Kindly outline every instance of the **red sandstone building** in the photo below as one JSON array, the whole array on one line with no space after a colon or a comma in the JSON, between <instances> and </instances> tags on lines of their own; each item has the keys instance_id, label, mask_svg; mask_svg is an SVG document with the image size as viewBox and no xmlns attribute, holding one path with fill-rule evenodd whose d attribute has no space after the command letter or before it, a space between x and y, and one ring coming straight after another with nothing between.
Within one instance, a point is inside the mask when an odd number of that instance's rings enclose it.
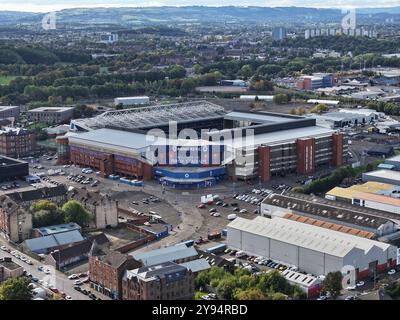
<instances>
[{"instance_id":1,"label":"red sandstone building","mask_svg":"<svg viewBox=\"0 0 400 320\"><path fill-rule=\"evenodd\" d=\"M0 154L5 156L17 158L21 157L25 157L31 155L35 152L36 148L36 140L34 134L25 129L17 128L6 128L0 131Z\"/></svg>"},{"instance_id":2,"label":"red sandstone building","mask_svg":"<svg viewBox=\"0 0 400 320\"><path fill-rule=\"evenodd\" d=\"M125 270L141 267L141 263L135 260L131 256L109 249L104 246L99 246L95 241L89 253L89 273L90 287L95 290L116 300L122 299L122 278Z\"/></svg>"}]
</instances>

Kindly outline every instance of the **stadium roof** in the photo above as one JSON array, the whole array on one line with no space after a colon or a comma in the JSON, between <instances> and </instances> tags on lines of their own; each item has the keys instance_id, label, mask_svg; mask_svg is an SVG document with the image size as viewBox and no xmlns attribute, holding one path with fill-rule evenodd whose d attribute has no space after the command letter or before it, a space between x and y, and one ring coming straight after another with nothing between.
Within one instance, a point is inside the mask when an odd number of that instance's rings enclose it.
<instances>
[{"instance_id":1,"label":"stadium roof","mask_svg":"<svg viewBox=\"0 0 400 320\"><path fill-rule=\"evenodd\" d=\"M98 128L103 128L107 126L120 127L126 129L136 129L166 125L171 121L183 122L184 121L195 121L199 119L212 118L221 118L225 113L224 108L215 104L205 101L197 101L193 102L189 102L176 104L158 105L146 107L107 111L93 118L85 119L73 120L72 123L87 130L92 130Z\"/></svg>"},{"instance_id":2,"label":"stadium roof","mask_svg":"<svg viewBox=\"0 0 400 320\"><path fill-rule=\"evenodd\" d=\"M278 123L294 121L298 121L301 117L282 114L267 113L255 112L248 112L232 111L224 116L224 119L228 120L245 121L250 121L258 123Z\"/></svg>"},{"instance_id":3,"label":"stadium roof","mask_svg":"<svg viewBox=\"0 0 400 320\"><path fill-rule=\"evenodd\" d=\"M226 227L258 235L293 245L339 257L344 257L350 252L355 249L362 250L366 255L371 249L376 248L385 251L389 249L391 245L352 235L336 231L278 217L270 219L259 216L252 220L241 218L237 218Z\"/></svg>"}]
</instances>

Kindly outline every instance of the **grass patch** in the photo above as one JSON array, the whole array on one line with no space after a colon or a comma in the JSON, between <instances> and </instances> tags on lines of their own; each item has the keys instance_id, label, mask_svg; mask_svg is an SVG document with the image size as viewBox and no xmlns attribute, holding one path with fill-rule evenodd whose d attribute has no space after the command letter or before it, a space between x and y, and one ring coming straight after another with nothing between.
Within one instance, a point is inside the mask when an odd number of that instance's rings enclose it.
<instances>
[{"instance_id":1,"label":"grass patch","mask_svg":"<svg viewBox=\"0 0 400 320\"><path fill-rule=\"evenodd\" d=\"M13 80L17 77L13 76L0 76L0 85L7 85Z\"/></svg>"}]
</instances>

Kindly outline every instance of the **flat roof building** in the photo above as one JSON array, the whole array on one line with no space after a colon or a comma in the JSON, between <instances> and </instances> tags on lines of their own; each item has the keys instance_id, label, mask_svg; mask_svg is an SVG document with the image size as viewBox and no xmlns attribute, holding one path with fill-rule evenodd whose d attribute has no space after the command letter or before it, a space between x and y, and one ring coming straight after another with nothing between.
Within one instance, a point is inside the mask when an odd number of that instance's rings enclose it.
<instances>
[{"instance_id":1,"label":"flat roof building","mask_svg":"<svg viewBox=\"0 0 400 320\"><path fill-rule=\"evenodd\" d=\"M41 107L32 109L27 112L28 119L29 121L42 122L49 124L58 124L65 123L71 120L73 116L74 107Z\"/></svg>"},{"instance_id":2,"label":"flat roof building","mask_svg":"<svg viewBox=\"0 0 400 320\"><path fill-rule=\"evenodd\" d=\"M363 173L362 176L363 181L368 182L368 181L372 181L384 183L391 184L398 186L400 186L400 172L391 170L377 170L371 172Z\"/></svg>"},{"instance_id":3,"label":"flat roof building","mask_svg":"<svg viewBox=\"0 0 400 320\"><path fill-rule=\"evenodd\" d=\"M285 213L293 213L299 215L329 222L374 233L378 237L394 233L398 229L395 221L399 220L397 215L380 210L362 207L348 203L324 199L319 197L289 192L278 194L273 193L267 196L261 204L261 215L269 217L282 215L282 211Z\"/></svg>"},{"instance_id":4,"label":"flat roof building","mask_svg":"<svg viewBox=\"0 0 400 320\"><path fill-rule=\"evenodd\" d=\"M20 112L20 107L18 106L0 106L0 119L9 118L16 118L19 116Z\"/></svg>"}]
</instances>

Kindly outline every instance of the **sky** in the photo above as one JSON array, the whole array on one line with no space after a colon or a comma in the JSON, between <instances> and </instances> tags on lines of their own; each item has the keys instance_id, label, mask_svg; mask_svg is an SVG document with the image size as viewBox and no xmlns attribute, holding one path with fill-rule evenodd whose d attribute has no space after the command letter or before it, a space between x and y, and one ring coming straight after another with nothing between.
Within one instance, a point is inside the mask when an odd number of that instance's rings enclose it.
<instances>
[{"instance_id":1,"label":"sky","mask_svg":"<svg viewBox=\"0 0 400 320\"><path fill-rule=\"evenodd\" d=\"M352 7L383 7L400 6L400 0L309 0L216 0L126 0L0 0L0 10L40 12L46 12L55 11L68 8L95 7L131 7L162 6L183 6L194 5L217 6L235 5L240 6L263 6L267 7L284 6L314 7L318 8L337 7L335 8Z\"/></svg>"}]
</instances>

